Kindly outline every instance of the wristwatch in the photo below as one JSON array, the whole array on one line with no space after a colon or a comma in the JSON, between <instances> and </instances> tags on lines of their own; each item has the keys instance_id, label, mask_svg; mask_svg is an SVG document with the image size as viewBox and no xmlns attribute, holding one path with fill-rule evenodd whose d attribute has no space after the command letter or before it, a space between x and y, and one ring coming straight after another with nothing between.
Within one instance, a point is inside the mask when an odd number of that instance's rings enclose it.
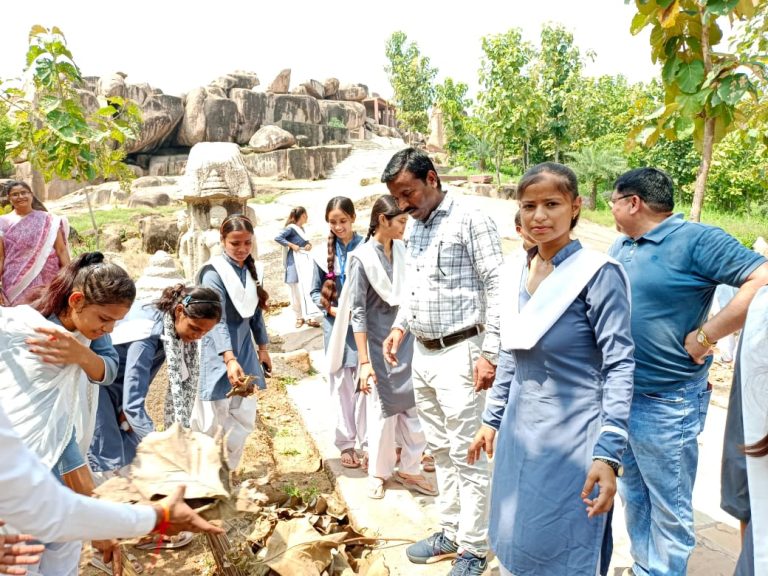
<instances>
[{"instance_id":1,"label":"wristwatch","mask_svg":"<svg viewBox=\"0 0 768 576\"><path fill-rule=\"evenodd\" d=\"M479 355L482 357L495 367L498 363L498 354L493 354L489 352L484 351Z\"/></svg>"},{"instance_id":2,"label":"wristwatch","mask_svg":"<svg viewBox=\"0 0 768 576\"><path fill-rule=\"evenodd\" d=\"M707 348L713 347L718 341L712 342L710 341L703 329L703 327L700 327L697 332L696 337L697 342L701 345Z\"/></svg>"},{"instance_id":3,"label":"wristwatch","mask_svg":"<svg viewBox=\"0 0 768 576\"><path fill-rule=\"evenodd\" d=\"M607 458L598 457L594 457L592 461L599 461L604 463L610 466L614 472L617 477L622 477L624 472L623 466L619 463L614 461Z\"/></svg>"}]
</instances>

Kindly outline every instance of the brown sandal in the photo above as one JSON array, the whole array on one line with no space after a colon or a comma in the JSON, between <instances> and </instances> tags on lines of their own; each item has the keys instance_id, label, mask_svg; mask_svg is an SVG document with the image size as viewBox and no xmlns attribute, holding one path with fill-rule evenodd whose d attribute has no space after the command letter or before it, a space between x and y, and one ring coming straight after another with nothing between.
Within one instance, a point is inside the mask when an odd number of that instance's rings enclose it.
<instances>
[{"instance_id":1,"label":"brown sandal","mask_svg":"<svg viewBox=\"0 0 768 576\"><path fill-rule=\"evenodd\" d=\"M317 320L313 319L308 319L307 321L306 319L306 324L311 327L320 327L320 323Z\"/></svg>"},{"instance_id":2,"label":"brown sandal","mask_svg":"<svg viewBox=\"0 0 768 576\"><path fill-rule=\"evenodd\" d=\"M305 321L302 319L297 319L295 324L295 328L300 328L304 325Z\"/></svg>"},{"instance_id":3,"label":"brown sandal","mask_svg":"<svg viewBox=\"0 0 768 576\"><path fill-rule=\"evenodd\" d=\"M423 454L421 461L422 469L426 472L435 472L435 464L434 457L429 454Z\"/></svg>"},{"instance_id":4,"label":"brown sandal","mask_svg":"<svg viewBox=\"0 0 768 576\"><path fill-rule=\"evenodd\" d=\"M342 466L353 469L360 467L360 462L354 449L355 448L349 448L341 451L341 458L340 458Z\"/></svg>"}]
</instances>

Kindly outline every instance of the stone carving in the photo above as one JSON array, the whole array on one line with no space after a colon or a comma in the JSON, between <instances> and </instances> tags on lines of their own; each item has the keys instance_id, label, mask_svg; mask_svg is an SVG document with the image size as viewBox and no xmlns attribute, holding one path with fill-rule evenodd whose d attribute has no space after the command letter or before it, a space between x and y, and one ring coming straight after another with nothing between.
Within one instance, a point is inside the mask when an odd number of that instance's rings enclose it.
<instances>
[{"instance_id":1,"label":"stone carving","mask_svg":"<svg viewBox=\"0 0 768 576\"><path fill-rule=\"evenodd\" d=\"M157 299L165 288L172 285L186 282L177 269L174 259L165 251L159 250L152 255L149 260L149 264L143 272L141 277L136 282L136 288L137 292L136 299L141 301Z\"/></svg>"},{"instance_id":2,"label":"stone carving","mask_svg":"<svg viewBox=\"0 0 768 576\"><path fill-rule=\"evenodd\" d=\"M281 70L269 86L266 91L276 94L286 94L289 90L291 74L291 68Z\"/></svg>"},{"instance_id":3,"label":"stone carving","mask_svg":"<svg viewBox=\"0 0 768 576\"><path fill-rule=\"evenodd\" d=\"M247 171L238 146L231 143L201 143L194 146L190 152L182 184L184 199L188 204L187 213L188 228L179 241L179 256L187 279L193 281L198 270L212 255L218 253L219 231L222 222L228 215L236 213L247 213L247 200L252 197L252 190ZM256 258L256 244L254 240L253 253Z\"/></svg>"},{"instance_id":4,"label":"stone carving","mask_svg":"<svg viewBox=\"0 0 768 576\"><path fill-rule=\"evenodd\" d=\"M289 132L277 126L272 125L268 126L264 126L257 131L251 138L248 145L256 152L269 152L280 149L293 147L296 143L296 138Z\"/></svg>"}]
</instances>

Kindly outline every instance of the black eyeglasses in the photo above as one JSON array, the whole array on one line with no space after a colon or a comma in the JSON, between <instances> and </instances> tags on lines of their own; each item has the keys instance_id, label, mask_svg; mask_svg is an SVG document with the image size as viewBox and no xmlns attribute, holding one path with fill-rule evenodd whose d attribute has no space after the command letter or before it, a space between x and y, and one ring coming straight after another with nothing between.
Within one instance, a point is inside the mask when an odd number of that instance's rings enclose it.
<instances>
[{"instance_id":1,"label":"black eyeglasses","mask_svg":"<svg viewBox=\"0 0 768 576\"><path fill-rule=\"evenodd\" d=\"M609 199L608 201L609 207L613 207L619 200L633 196L637 196L637 194L633 193L631 194L627 194L619 197L615 199Z\"/></svg>"}]
</instances>

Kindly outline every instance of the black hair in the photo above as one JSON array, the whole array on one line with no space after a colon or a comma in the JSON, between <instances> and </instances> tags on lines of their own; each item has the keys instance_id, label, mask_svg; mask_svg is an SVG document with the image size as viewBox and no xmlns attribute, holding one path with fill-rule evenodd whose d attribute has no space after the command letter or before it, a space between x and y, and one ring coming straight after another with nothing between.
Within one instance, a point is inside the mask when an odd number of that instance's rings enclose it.
<instances>
[{"instance_id":1,"label":"black hair","mask_svg":"<svg viewBox=\"0 0 768 576\"><path fill-rule=\"evenodd\" d=\"M220 232L222 243L224 243L226 236L232 232L241 231L245 231L249 233L253 236L255 235L253 225L250 219L243 214L236 213L227 216L223 221L220 228ZM269 296L258 277L253 256L249 253L244 262L245 266L248 270L256 284L259 303L259 307L263 310L267 310L267 303Z\"/></svg>"},{"instance_id":2,"label":"black hair","mask_svg":"<svg viewBox=\"0 0 768 576\"><path fill-rule=\"evenodd\" d=\"M441 182L436 169L432 161L425 151L410 147L399 151L394 154L388 163L380 180L386 184L391 182L396 179L401 172L406 171L425 183L427 182L427 176L431 170L435 175L438 190L442 191Z\"/></svg>"},{"instance_id":3,"label":"black hair","mask_svg":"<svg viewBox=\"0 0 768 576\"><path fill-rule=\"evenodd\" d=\"M80 291L84 294L85 305L102 305L123 304L130 306L135 298L136 293L135 284L126 271L116 264L105 262L103 253L98 252L85 252L60 270L52 281L30 305L47 318L53 314L60 315L69 308L68 300L73 291Z\"/></svg>"},{"instance_id":4,"label":"black hair","mask_svg":"<svg viewBox=\"0 0 768 576\"><path fill-rule=\"evenodd\" d=\"M521 200L526 189L530 186L540 182L548 175L554 176L557 190L563 194L570 197L572 201L579 197L578 184L578 180L574 171L568 167L562 164L553 162L543 162L532 167L523 175L518 184L516 192L516 200ZM570 229L574 229L579 220L580 216L580 210L571 221ZM517 226L517 216L515 222Z\"/></svg>"},{"instance_id":5,"label":"black hair","mask_svg":"<svg viewBox=\"0 0 768 576\"><path fill-rule=\"evenodd\" d=\"M180 283L165 288L159 298L153 302L154 306L163 313L173 314L177 306L181 304L185 316L194 319L210 319L218 321L221 317L222 311L221 301L218 292L210 288L199 286L188 287Z\"/></svg>"},{"instance_id":6,"label":"black hair","mask_svg":"<svg viewBox=\"0 0 768 576\"><path fill-rule=\"evenodd\" d=\"M628 171L618 177L614 184L614 189L622 195L637 195L655 212L663 213L670 212L674 209L674 184L670 176L665 172L659 169L650 167L643 167Z\"/></svg>"},{"instance_id":7,"label":"black hair","mask_svg":"<svg viewBox=\"0 0 768 576\"><path fill-rule=\"evenodd\" d=\"M334 266L335 260L335 245L336 235L330 230L327 245L328 254L327 258L328 276L323 283L321 290L321 304L328 312L338 296L336 287ZM354 205L351 199L342 196L338 196L331 199L326 206L325 215L325 219L327 223L330 213L334 210L339 209L351 218L356 216Z\"/></svg>"},{"instance_id":8,"label":"black hair","mask_svg":"<svg viewBox=\"0 0 768 576\"><path fill-rule=\"evenodd\" d=\"M383 215L389 221L398 216L406 213L399 208L397 200L391 195L383 195L377 199L372 208L368 232L365 240L368 241L378 228L379 222L379 217Z\"/></svg>"},{"instance_id":9,"label":"black hair","mask_svg":"<svg viewBox=\"0 0 768 576\"><path fill-rule=\"evenodd\" d=\"M303 215L307 214L307 210L302 206L298 206L293 208L292 208L286 221L285 224L286 227L291 224L296 224Z\"/></svg>"}]
</instances>

